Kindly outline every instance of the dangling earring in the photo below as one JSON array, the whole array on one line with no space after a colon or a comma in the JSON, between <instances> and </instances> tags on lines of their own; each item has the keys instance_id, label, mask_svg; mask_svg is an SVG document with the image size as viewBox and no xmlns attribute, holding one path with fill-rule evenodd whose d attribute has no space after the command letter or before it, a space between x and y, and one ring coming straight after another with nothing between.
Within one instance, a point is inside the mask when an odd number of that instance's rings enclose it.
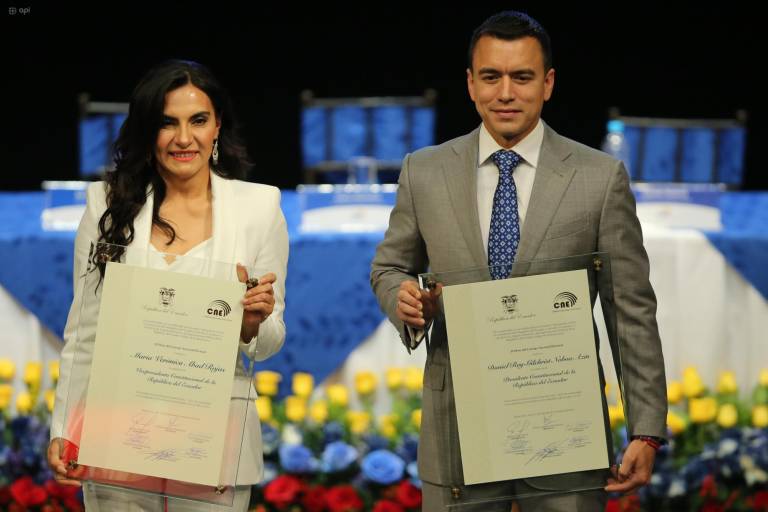
<instances>
[{"instance_id":1,"label":"dangling earring","mask_svg":"<svg viewBox=\"0 0 768 512\"><path fill-rule=\"evenodd\" d=\"M213 144L212 157L212 161L214 166L218 165L219 157L218 143L218 139L215 139Z\"/></svg>"}]
</instances>

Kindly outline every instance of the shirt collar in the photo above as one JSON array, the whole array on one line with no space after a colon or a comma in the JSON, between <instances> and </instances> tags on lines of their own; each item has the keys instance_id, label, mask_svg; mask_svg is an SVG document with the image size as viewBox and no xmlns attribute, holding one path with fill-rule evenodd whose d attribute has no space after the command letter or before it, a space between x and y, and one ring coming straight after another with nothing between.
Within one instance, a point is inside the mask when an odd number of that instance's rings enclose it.
<instances>
[{"instance_id":1,"label":"shirt collar","mask_svg":"<svg viewBox=\"0 0 768 512\"><path fill-rule=\"evenodd\" d=\"M544 136L544 126L542 120L539 119L535 128L522 140L510 149L514 150L525 162L535 168L537 167L541 148ZM483 165L496 151L505 149L496 142L487 130L484 124L481 124L479 136L479 149L478 153L479 165Z\"/></svg>"}]
</instances>

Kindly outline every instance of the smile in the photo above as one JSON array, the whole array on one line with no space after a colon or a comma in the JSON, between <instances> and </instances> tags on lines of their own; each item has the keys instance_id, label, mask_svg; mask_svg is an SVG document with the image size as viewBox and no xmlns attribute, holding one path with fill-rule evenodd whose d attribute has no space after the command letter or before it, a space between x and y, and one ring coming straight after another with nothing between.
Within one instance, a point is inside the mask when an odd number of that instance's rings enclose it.
<instances>
[{"instance_id":1,"label":"smile","mask_svg":"<svg viewBox=\"0 0 768 512\"><path fill-rule=\"evenodd\" d=\"M197 152L169 152L170 156L175 160L180 161L189 161L193 159L197 156Z\"/></svg>"}]
</instances>

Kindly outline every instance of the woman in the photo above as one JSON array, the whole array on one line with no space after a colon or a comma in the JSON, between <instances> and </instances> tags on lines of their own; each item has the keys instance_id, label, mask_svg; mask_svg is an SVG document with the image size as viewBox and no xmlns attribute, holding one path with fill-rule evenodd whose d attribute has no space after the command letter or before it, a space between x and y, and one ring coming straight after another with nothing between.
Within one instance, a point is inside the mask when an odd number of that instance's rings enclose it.
<instances>
[{"instance_id":1,"label":"woman","mask_svg":"<svg viewBox=\"0 0 768 512\"><path fill-rule=\"evenodd\" d=\"M237 279L250 285L243 299L244 312L239 350L253 360L264 360L278 351L284 342L284 286L288 253L288 237L277 188L234 180L245 172L248 166L245 148L236 133L236 126L229 100L219 83L205 67L189 61L168 61L148 72L133 92L128 115L115 146L116 170L107 174L105 182L89 186L87 207L77 233L75 248L75 296L64 333L65 341L48 453L49 463L59 481L76 485L80 482L68 479L62 455L66 398L71 379L64 369L71 366L81 324L93 324L81 302L91 243L102 242L158 254L195 256L178 261L219 261L237 263ZM141 495L99 486L88 486L83 493L87 509L117 510L139 504L139 510L174 510L174 506L189 510L217 510L218 506L187 502ZM251 401L237 475L234 510L247 510L251 486L262 477L260 425ZM269 271L253 286L245 268L239 262ZM149 260L154 268L174 264L171 256ZM242 377L247 373L239 357L236 374Z\"/></svg>"}]
</instances>

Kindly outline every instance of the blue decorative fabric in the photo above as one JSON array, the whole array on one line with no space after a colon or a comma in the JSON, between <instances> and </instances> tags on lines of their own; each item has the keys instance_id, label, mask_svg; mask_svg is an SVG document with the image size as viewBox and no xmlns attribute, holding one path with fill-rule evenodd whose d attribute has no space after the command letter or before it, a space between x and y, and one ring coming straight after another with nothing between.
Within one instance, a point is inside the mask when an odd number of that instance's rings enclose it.
<instances>
[{"instance_id":1,"label":"blue decorative fabric","mask_svg":"<svg viewBox=\"0 0 768 512\"><path fill-rule=\"evenodd\" d=\"M297 193L284 190L282 206L289 226L290 246L287 286L287 305L285 316L287 335L285 346L276 356L258 364L256 370L270 369L288 375L298 371L310 372L318 383L340 366L347 357L384 319L369 285L370 262L384 233L362 234L302 234L297 231L300 219ZM27 193L0 193L0 285L54 333L61 336L72 297L72 279L74 232L44 232L40 226L40 214L44 205L43 192ZM723 232L705 234L732 265L768 299L768 273L763 266L768 259L768 193L725 193L722 202ZM290 378L282 381L282 394L289 392Z\"/></svg>"},{"instance_id":2,"label":"blue decorative fabric","mask_svg":"<svg viewBox=\"0 0 768 512\"><path fill-rule=\"evenodd\" d=\"M514 151L498 150L490 157L499 169L499 178L493 201L488 243L488 255L491 278L496 279L504 279L508 276L515 258L520 240L520 229L516 186L512 174L522 158Z\"/></svg>"},{"instance_id":3,"label":"blue decorative fabric","mask_svg":"<svg viewBox=\"0 0 768 512\"><path fill-rule=\"evenodd\" d=\"M353 350L378 327L384 317L370 288L369 280L370 266L377 245L383 238L383 233L357 234L302 234L298 232L300 217L298 195L292 191L283 191L282 206L289 226L290 250L288 269L285 317L287 338L283 349L275 356L256 365L256 370L274 370L286 376L298 371L310 372L318 383L339 367ZM44 206L44 193L0 193L0 285L40 319L41 323L58 336L62 335L72 297L72 281L74 232L44 232L40 226L40 214ZM281 385L281 395L290 392L291 379L285 378Z\"/></svg>"}]
</instances>

